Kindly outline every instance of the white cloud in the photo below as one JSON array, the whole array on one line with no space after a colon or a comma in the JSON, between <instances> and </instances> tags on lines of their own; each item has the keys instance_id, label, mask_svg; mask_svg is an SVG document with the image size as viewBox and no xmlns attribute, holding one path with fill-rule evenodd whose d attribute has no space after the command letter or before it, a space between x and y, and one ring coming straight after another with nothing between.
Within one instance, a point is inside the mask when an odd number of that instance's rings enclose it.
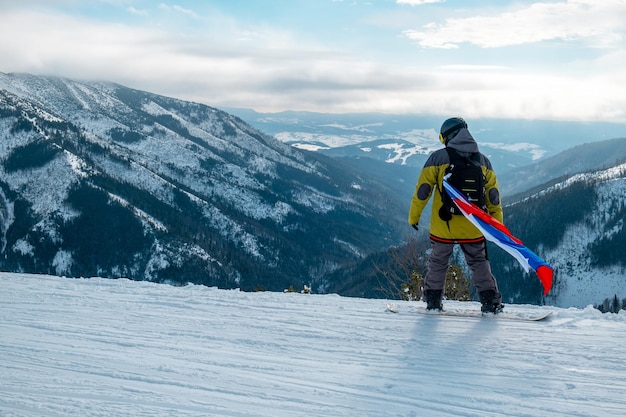
<instances>
[{"instance_id":1,"label":"white cloud","mask_svg":"<svg viewBox=\"0 0 626 417\"><path fill-rule=\"evenodd\" d=\"M130 14L141 16L146 16L150 14L145 10L136 9L136 8L131 6L126 9Z\"/></svg>"},{"instance_id":2,"label":"white cloud","mask_svg":"<svg viewBox=\"0 0 626 417\"><path fill-rule=\"evenodd\" d=\"M340 50L336 43L325 44L317 37L263 24L244 24L234 16L221 14L217 11L205 12L191 25L187 14L162 3L161 14L168 17L163 21L156 8L147 9L150 18L134 19L133 26L113 21L109 22L60 13L44 12L35 8L3 9L0 15L0 38L12 40L0 43L0 71L59 75L71 78L109 80L135 88L219 107L247 107L261 111L304 110L326 112L369 112L447 114L463 114L469 117L507 117L626 121L626 74L623 69L626 56L625 48L594 50L603 54L576 55L577 62L560 61L554 66L529 63L524 70L507 61L506 50L491 51L492 57L473 56L470 62L457 52L421 50L418 59L404 55L398 60L375 60L369 55L360 53L354 48ZM617 2L604 0L617 17L605 20L613 35L621 35L614 21L619 19ZM480 40L476 34L463 38L460 32L443 40L454 47L467 39ZM597 19L598 7L591 5L597 11L589 14L589 20ZM432 25L427 31L440 31L440 25ZM120 8L125 14L131 11L124 5ZM461 26L470 24L461 19ZM560 2L552 6L571 4ZM436 55L445 59L430 59ZM493 60L496 51L498 60Z\"/></svg>"},{"instance_id":3,"label":"white cloud","mask_svg":"<svg viewBox=\"0 0 626 417\"><path fill-rule=\"evenodd\" d=\"M458 48L461 43L469 43L488 48L527 44L551 40L585 40L599 47L609 46L617 41L623 41L625 28L626 4L623 0L569 0L564 2L554 3L536 3L524 8L491 16L481 16L449 19L443 24L430 23L419 30L404 30L405 36L416 41L422 46L428 48Z\"/></svg>"},{"instance_id":4,"label":"white cloud","mask_svg":"<svg viewBox=\"0 0 626 417\"><path fill-rule=\"evenodd\" d=\"M174 11L181 14L197 19L199 16L196 12L190 9L183 8L182 6L178 5L171 5L171 6L165 3L161 3L159 6L160 9L167 11Z\"/></svg>"},{"instance_id":5,"label":"white cloud","mask_svg":"<svg viewBox=\"0 0 626 417\"><path fill-rule=\"evenodd\" d=\"M494 71L509 70L510 67L498 65L482 65L460 64L453 64L451 65L445 65L441 66L441 69L455 71Z\"/></svg>"},{"instance_id":6,"label":"white cloud","mask_svg":"<svg viewBox=\"0 0 626 417\"><path fill-rule=\"evenodd\" d=\"M446 1L444 0L396 0L397 5L398 4L407 4L413 6L425 4L430 3L438 3Z\"/></svg>"}]
</instances>

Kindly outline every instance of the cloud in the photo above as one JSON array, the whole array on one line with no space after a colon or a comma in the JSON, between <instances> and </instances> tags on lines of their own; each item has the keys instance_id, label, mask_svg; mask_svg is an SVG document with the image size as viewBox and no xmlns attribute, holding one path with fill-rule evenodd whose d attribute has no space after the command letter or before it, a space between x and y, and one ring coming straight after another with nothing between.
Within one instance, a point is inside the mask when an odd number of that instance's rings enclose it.
<instances>
[{"instance_id":1,"label":"cloud","mask_svg":"<svg viewBox=\"0 0 626 417\"><path fill-rule=\"evenodd\" d=\"M147 16L150 14L145 10L136 9L135 7L133 7L131 6L126 9L130 14L140 16Z\"/></svg>"},{"instance_id":2,"label":"cloud","mask_svg":"<svg viewBox=\"0 0 626 417\"><path fill-rule=\"evenodd\" d=\"M569 0L564 2L554 3L536 3L524 8L491 16L481 16L449 19L443 24L431 23L418 30L407 30L403 32L406 37L416 41L424 48L458 48L460 44L467 43L473 44L486 48L492 48L526 44L554 40L570 41L575 40L585 40L597 47L605 47L624 40L624 17L626 13L626 3L622 0Z\"/></svg>"},{"instance_id":3,"label":"cloud","mask_svg":"<svg viewBox=\"0 0 626 417\"><path fill-rule=\"evenodd\" d=\"M505 70L509 70L510 67L499 65L483 65L461 64L454 64L450 65L444 65L440 67L445 70L462 71L490 71L499 70L497 71Z\"/></svg>"},{"instance_id":4,"label":"cloud","mask_svg":"<svg viewBox=\"0 0 626 417\"><path fill-rule=\"evenodd\" d=\"M433 53L446 55L446 51L422 51L424 65L403 55L401 64L389 59L374 60L371 54L360 54L356 48L341 49L336 42L325 43L318 37L254 22L245 23L233 16L214 10L198 9L199 18L191 22L184 12L162 2L163 8L147 9L148 18L130 19L132 24L123 23L124 19L108 21L29 7L21 10L3 9L0 15L0 38L12 40L0 43L0 71L58 75L70 78L113 81L130 87L219 107L244 107L264 111L301 110L342 113L351 112L419 113L444 115L459 114L476 117L546 118L572 120L626 120L626 75L623 70L626 54L624 47L600 50L604 54L576 55L576 62L559 63L557 73L547 73L545 68L522 69L508 62L504 53L496 52L505 66L483 56L474 57L468 62L457 52L443 60L428 59ZM130 11L125 4L118 6L127 18ZM454 36L447 43L459 42Z\"/></svg>"},{"instance_id":5,"label":"cloud","mask_svg":"<svg viewBox=\"0 0 626 417\"><path fill-rule=\"evenodd\" d=\"M168 11L172 11L191 17L195 19L199 18L199 15L194 11L190 9L183 8L182 6L178 5L169 5L165 3L160 3L159 8L162 10Z\"/></svg>"},{"instance_id":6,"label":"cloud","mask_svg":"<svg viewBox=\"0 0 626 417\"><path fill-rule=\"evenodd\" d=\"M430 3L438 3L446 1L444 0L396 0L397 5L398 4L407 4L413 6L425 4Z\"/></svg>"}]
</instances>

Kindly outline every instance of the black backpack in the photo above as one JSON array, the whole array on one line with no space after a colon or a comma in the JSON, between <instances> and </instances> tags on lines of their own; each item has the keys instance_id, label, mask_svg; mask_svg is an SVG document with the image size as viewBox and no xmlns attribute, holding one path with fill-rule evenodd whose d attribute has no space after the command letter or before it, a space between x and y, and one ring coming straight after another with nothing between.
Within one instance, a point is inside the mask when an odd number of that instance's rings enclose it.
<instances>
[{"instance_id":1,"label":"black backpack","mask_svg":"<svg viewBox=\"0 0 626 417\"><path fill-rule=\"evenodd\" d=\"M446 175L450 174L447 181L465 196L471 202L486 211L486 179L484 175L480 161L480 153L476 152L467 157L461 156L454 148L446 147L450 160L450 164L446 170ZM439 212L440 218L445 221L451 220L453 215L462 215L445 190L442 185L441 191L443 205Z\"/></svg>"}]
</instances>

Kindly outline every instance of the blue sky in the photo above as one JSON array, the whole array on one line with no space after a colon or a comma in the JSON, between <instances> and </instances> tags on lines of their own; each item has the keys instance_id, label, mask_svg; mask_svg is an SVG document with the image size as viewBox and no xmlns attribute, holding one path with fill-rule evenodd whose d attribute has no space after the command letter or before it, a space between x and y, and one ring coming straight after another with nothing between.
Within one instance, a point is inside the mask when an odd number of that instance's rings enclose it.
<instances>
[{"instance_id":1,"label":"blue sky","mask_svg":"<svg viewBox=\"0 0 626 417\"><path fill-rule=\"evenodd\" d=\"M483 117L626 122L626 0L463 1L445 0L227 0L217 1L45 0L0 1L0 71L60 75L70 78L113 81L135 88L219 107L245 107L265 112L303 110L334 113L370 112L460 115L470 118Z\"/></svg>"}]
</instances>

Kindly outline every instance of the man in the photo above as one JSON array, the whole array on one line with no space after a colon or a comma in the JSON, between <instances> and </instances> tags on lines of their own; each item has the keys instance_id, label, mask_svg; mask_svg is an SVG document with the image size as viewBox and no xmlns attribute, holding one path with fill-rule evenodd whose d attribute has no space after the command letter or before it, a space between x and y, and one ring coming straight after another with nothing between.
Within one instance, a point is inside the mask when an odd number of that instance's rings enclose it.
<instances>
[{"instance_id":1,"label":"man","mask_svg":"<svg viewBox=\"0 0 626 417\"><path fill-rule=\"evenodd\" d=\"M487 257L486 240L479 230L461 214L451 214L442 184L444 177L460 158L479 167L482 172L484 209L499 221L504 221L496 175L488 158L480 152L476 142L468 130L466 122L461 118L455 117L446 120L441 126L439 138L446 147L432 153L421 171L411 203L408 219L409 224L417 230L419 221L423 210L430 198L434 193L430 227L431 249L423 290L423 298L429 310L443 310L442 300L449 260L455 244L459 244L472 273L473 283L479 294L482 311L496 314L502 310L501 297Z\"/></svg>"}]
</instances>

